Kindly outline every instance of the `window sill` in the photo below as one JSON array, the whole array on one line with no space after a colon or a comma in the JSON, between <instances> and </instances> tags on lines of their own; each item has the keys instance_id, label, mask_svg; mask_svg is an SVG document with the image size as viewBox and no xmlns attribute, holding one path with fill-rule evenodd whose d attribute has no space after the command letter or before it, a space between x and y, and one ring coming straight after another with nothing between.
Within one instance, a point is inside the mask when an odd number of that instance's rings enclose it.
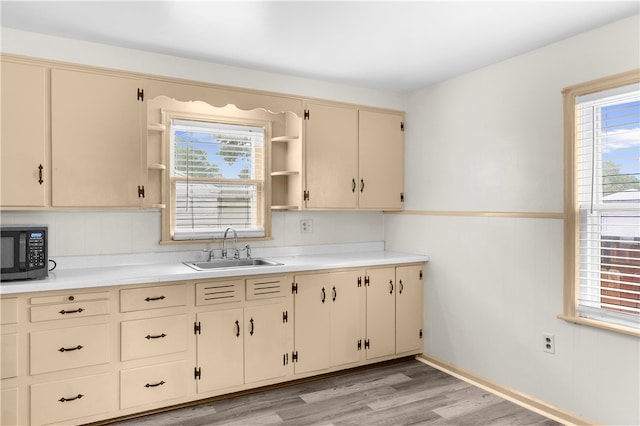
<instances>
[{"instance_id":1,"label":"window sill","mask_svg":"<svg viewBox=\"0 0 640 426\"><path fill-rule=\"evenodd\" d=\"M640 329L638 329L607 323L600 321L579 317L574 317L563 314L559 314L557 318L576 324L589 326L606 330L629 335L637 337L640 337Z\"/></svg>"}]
</instances>

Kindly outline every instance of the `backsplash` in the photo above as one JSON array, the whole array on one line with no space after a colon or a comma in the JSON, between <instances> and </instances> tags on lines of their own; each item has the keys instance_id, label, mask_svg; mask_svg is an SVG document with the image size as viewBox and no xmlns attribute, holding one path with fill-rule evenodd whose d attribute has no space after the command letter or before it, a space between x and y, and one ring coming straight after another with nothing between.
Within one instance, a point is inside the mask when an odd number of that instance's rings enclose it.
<instances>
[{"instance_id":1,"label":"backsplash","mask_svg":"<svg viewBox=\"0 0 640 426\"><path fill-rule=\"evenodd\" d=\"M157 210L133 210L129 211L0 211L0 222L4 224L40 224L49 226L49 256L82 256L87 255L167 252L198 250L205 248L219 248L220 243L168 244L160 245L161 212ZM384 240L384 221L382 212L283 212L273 211L272 216L272 240L251 242L252 247L270 247L372 242ZM313 233L301 233L300 222L303 218L313 220Z\"/></svg>"}]
</instances>

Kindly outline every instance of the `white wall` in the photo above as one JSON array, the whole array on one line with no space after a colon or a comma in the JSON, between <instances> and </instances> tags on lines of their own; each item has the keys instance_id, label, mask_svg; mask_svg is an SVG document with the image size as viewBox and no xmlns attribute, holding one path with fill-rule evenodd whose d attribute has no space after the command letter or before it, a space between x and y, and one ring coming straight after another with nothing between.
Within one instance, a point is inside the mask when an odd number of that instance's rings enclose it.
<instances>
[{"instance_id":1,"label":"white wall","mask_svg":"<svg viewBox=\"0 0 640 426\"><path fill-rule=\"evenodd\" d=\"M385 108L405 110L405 95L257 71L86 42L9 29L1 28L1 52L27 56L206 82L210 83L268 91L305 97L321 98ZM204 245L160 245L160 213L156 211L75 211L71 212L1 212L0 220L5 223L36 223L49 225L51 235L50 256L61 256L186 250L201 249ZM260 247L383 241L383 215L379 212L273 212L273 240L251 244ZM314 220L313 234L301 234L299 223L301 218Z\"/></svg>"},{"instance_id":2,"label":"white wall","mask_svg":"<svg viewBox=\"0 0 640 426\"><path fill-rule=\"evenodd\" d=\"M410 94L406 116L406 211L440 211L442 215L385 215L385 248L429 254L431 260L427 267L425 299L425 353L602 424L640 424L640 339L569 323L555 318L562 310L563 270L563 224L561 219L469 216L460 216L447 212L479 212L483 211L563 213L563 192L562 87L640 67L640 16L636 16ZM542 351L542 333L554 333L557 353L551 355Z\"/></svg>"}]
</instances>

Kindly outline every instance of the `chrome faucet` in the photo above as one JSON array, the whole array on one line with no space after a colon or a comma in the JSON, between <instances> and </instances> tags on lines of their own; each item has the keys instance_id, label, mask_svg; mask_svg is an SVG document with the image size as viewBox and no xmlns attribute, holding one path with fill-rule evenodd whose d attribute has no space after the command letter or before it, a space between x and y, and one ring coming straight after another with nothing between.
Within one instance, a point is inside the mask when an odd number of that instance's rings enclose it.
<instances>
[{"instance_id":1,"label":"chrome faucet","mask_svg":"<svg viewBox=\"0 0 640 426\"><path fill-rule=\"evenodd\" d=\"M231 227L229 227L225 230L224 234L222 246L222 258L225 259L227 258L227 252L226 243L228 232L231 230L233 232L234 238L234 243L237 243L237 233L235 229ZM239 255L239 254L236 250L236 259Z\"/></svg>"}]
</instances>

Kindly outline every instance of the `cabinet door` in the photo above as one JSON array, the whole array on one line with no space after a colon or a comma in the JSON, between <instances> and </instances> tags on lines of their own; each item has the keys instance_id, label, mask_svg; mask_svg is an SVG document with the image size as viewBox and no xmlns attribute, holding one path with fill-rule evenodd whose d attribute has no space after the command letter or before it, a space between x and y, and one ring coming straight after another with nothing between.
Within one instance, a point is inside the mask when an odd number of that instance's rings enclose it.
<instances>
[{"instance_id":1,"label":"cabinet door","mask_svg":"<svg viewBox=\"0 0 640 426\"><path fill-rule=\"evenodd\" d=\"M244 383L243 308L197 313L197 320L200 324L201 332L197 337L197 363L201 372L201 378L197 382L197 389L198 393L241 385Z\"/></svg>"},{"instance_id":2,"label":"cabinet door","mask_svg":"<svg viewBox=\"0 0 640 426\"><path fill-rule=\"evenodd\" d=\"M46 203L46 191L49 186L48 178L49 168L45 150L46 136L46 71L44 67L3 61L1 65L1 121L0 190L0 205L7 206L43 207Z\"/></svg>"},{"instance_id":3,"label":"cabinet door","mask_svg":"<svg viewBox=\"0 0 640 426\"><path fill-rule=\"evenodd\" d=\"M294 333L295 351L298 355L298 359L294 366L296 373L309 372L328 368L330 364L330 330L328 326L330 319L330 306L327 301L330 296L330 274L313 274L294 277L298 290L294 297L295 310Z\"/></svg>"},{"instance_id":4,"label":"cabinet door","mask_svg":"<svg viewBox=\"0 0 640 426\"><path fill-rule=\"evenodd\" d=\"M352 209L357 207L357 195L358 157L357 112L354 108L316 104L308 104L309 119L305 120L306 178L306 188L309 193L309 198L306 202L306 208L321 208Z\"/></svg>"},{"instance_id":5,"label":"cabinet door","mask_svg":"<svg viewBox=\"0 0 640 426\"><path fill-rule=\"evenodd\" d=\"M336 366L358 362L362 352L358 345L358 341L362 341L364 334L364 288L358 286L358 277L364 276L361 271L336 272L331 274L331 300L330 327L331 343L330 366Z\"/></svg>"},{"instance_id":6,"label":"cabinet door","mask_svg":"<svg viewBox=\"0 0 640 426\"><path fill-rule=\"evenodd\" d=\"M19 403L18 388L9 388L0 390L0 424L7 426L15 426L19 425L18 419Z\"/></svg>"},{"instance_id":7,"label":"cabinet door","mask_svg":"<svg viewBox=\"0 0 640 426\"><path fill-rule=\"evenodd\" d=\"M359 115L359 180L358 184L359 198L359 208L366 209L403 209L401 195L404 190L404 142L402 126L402 115L360 110Z\"/></svg>"},{"instance_id":8,"label":"cabinet door","mask_svg":"<svg viewBox=\"0 0 640 426\"><path fill-rule=\"evenodd\" d=\"M384 356L395 354L395 268L382 268L380 269L368 270L366 273L369 279L369 283L366 288L366 321L367 359L371 359Z\"/></svg>"},{"instance_id":9,"label":"cabinet door","mask_svg":"<svg viewBox=\"0 0 640 426\"><path fill-rule=\"evenodd\" d=\"M139 79L66 70L53 69L51 73L52 137L52 205L58 207L137 207L141 204L138 194L138 186L142 184L141 116L143 103L138 100Z\"/></svg>"},{"instance_id":10,"label":"cabinet door","mask_svg":"<svg viewBox=\"0 0 640 426\"><path fill-rule=\"evenodd\" d=\"M287 307L285 303L246 307L244 312L245 328L245 383L254 382L281 377L286 374L286 361L290 350L287 346L286 329L284 317Z\"/></svg>"},{"instance_id":11,"label":"cabinet door","mask_svg":"<svg viewBox=\"0 0 640 426\"><path fill-rule=\"evenodd\" d=\"M422 351L423 347L422 331L423 329L423 292L422 265L396 267L396 353L400 353L412 351Z\"/></svg>"}]
</instances>

